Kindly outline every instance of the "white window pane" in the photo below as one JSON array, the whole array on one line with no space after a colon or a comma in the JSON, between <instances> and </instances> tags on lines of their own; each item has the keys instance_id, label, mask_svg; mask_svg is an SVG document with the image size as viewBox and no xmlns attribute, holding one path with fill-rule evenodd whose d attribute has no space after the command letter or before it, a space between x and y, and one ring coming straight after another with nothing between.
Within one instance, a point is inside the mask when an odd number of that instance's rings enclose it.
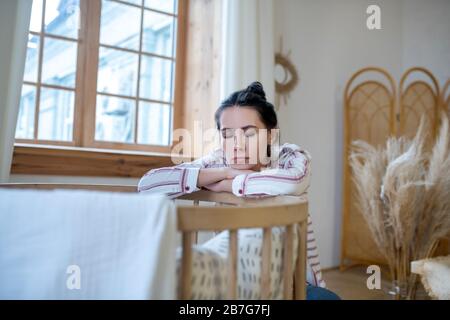
<instances>
[{"instance_id":1,"label":"white window pane","mask_svg":"<svg viewBox=\"0 0 450 320\"><path fill-rule=\"evenodd\" d=\"M66 90L60 90L45 88L41 88L41 93L39 113L38 139L48 140L71 141L73 136L74 101L74 92Z\"/></svg>"},{"instance_id":2,"label":"white window pane","mask_svg":"<svg viewBox=\"0 0 450 320\"><path fill-rule=\"evenodd\" d=\"M130 96L136 96L137 88L138 64L138 54L131 53L113 49L100 48L99 59L99 68L97 86L98 92L101 92L115 94Z\"/></svg>"},{"instance_id":3,"label":"white window pane","mask_svg":"<svg viewBox=\"0 0 450 320\"><path fill-rule=\"evenodd\" d=\"M73 41L69 41L49 38L45 38L44 43L43 63L42 70L42 83L49 84L58 85L66 87L74 88L76 79L77 49L77 43Z\"/></svg>"},{"instance_id":4,"label":"white window pane","mask_svg":"<svg viewBox=\"0 0 450 320\"><path fill-rule=\"evenodd\" d=\"M41 32L42 19L43 1L44 0L33 0L31 16L30 25L30 31L39 32Z\"/></svg>"},{"instance_id":5,"label":"white window pane","mask_svg":"<svg viewBox=\"0 0 450 320\"><path fill-rule=\"evenodd\" d=\"M171 105L143 102L139 102L138 125L138 143L142 144L157 145L169 145L171 117Z\"/></svg>"},{"instance_id":6,"label":"white window pane","mask_svg":"<svg viewBox=\"0 0 450 320\"><path fill-rule=\"evenodd\" d=\"M20 105L17 124L16 129L15 137L25 139L34 139L34 120L35 114L36 92L36 87L28 85L23 85L21 95Z\"/></svg>"},{"instance_id":7,"label":"white window pane","mask_svg":"<svg viewBox=\"0 0 450 320\"><path fill-rule=\"evenodd\" d=\"M165 56L172 57L174 56L173 49L174 45L174 32L176 19L170 16L149 11L144 12L144 22L143 45L143 51Z\"/></svg>"},{"instance_id":8,"label":"white window pane","mask_svg":"<svg viewBox=\"0 0 450 320\"><path fill-rule=\"evenodd\" d=\"M101 45L102 44L137 50L139 49L141 13L141 9L128 5L110 1L102 0L100 40Z\"/></svg>"},{"instance_id":9,"label":"white window pane","mask_svg":"<svg viewBox=\"0 0 450 320\"><path fill-rule=\"evenodd\" d=\"M142 5L142 1L144 0L122 0L123 2L127 2L133 4L141 6Z\"/></svg>"},{"instance_id":10,"label":"white window pane","mask_svg":"<svg viewBox=\"0 0 450 320\"><path fill-rule=\"evenodd\" d=\"M78 38L78 33L80 21L80 17L79 0L46 0L45 23L45 32L48 33L73 38Z\"/></svg>"},{"instance_id":11,"label":"white window pane","mask_svg":"<svg viewBox=\"0 0 450 320\"><path fill-rule=\"evenodd\" d=\"M177 1L175 0L145 0L144 5L146 6L145 7L153 9L170 13L176 13L177 11Z\"/></svg>"},{"instance_id":12,"label":"white window pane","mask_svg":"<svg viewBox=\"0 0 450 320\"><path fill-rule=\"evenodd\" d=\"M30 34L27 45L27 50L25 67L24 74L24 81L37 82L38 67L39 49L39 45L40 41L39 37Z\"/></svg>"},{"instance_id":13,"label":"white window pane","mask_svg":"<svg viewBox=\"0 0 450 320\"><path fill-rule=\"evenodd\" d=\"M125 99L100 95L97 96L96 119L95 140L100 141L120 142L127 143L134 143L135 112L135 101L130 99Z\"/></svg>"},{"instance_id":14,"label":"white window pane","mask_svg":"<svg viewBox=\"0 0 450 320\"><path fill-rule=\"evenodd\" d=\"M174 64L171 60L158 58L147 56L142 56L141 66L140 91L140 97L160 101L171 102L172 98L172 80Z\"/></svg>"}]
</instances>

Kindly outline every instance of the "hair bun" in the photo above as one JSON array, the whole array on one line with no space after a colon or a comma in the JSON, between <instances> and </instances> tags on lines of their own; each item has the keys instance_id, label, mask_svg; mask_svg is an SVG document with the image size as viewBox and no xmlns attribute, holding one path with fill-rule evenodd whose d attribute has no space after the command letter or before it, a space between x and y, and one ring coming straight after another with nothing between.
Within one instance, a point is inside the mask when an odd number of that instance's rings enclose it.
<instances>
[{"instance_id":1,"label":"hair bun","mask_svg":"<svg viewBox=\"0 0 450 320\"><path fill-rule=\"evenodd\" d=\"M251 83L247 88L246 91L253 94L260 96L263 100L266 100L266 95L264 91L263 86L261 83L256 81L256 82Z\"/></svg>"}]
</instances>

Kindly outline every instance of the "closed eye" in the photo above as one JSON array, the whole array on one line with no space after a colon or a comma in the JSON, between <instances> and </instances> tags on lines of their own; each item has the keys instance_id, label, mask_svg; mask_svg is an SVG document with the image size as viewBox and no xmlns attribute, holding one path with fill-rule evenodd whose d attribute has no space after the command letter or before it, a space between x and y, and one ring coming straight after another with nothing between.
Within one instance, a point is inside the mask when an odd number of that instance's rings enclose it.
<instances>
[{"instance_id":1,"label":"closed eye","mask_svg":"<svg viewBox=\"0 0 450 320\"><path fill-rule=\"evenodd\" d=\"M230 129L228 128L226 129L222 129L221 132L223 138L225 139L229 139L234 137L234 129Z\"/></svg>"},{"instance_id":2,"label":"closed eye","mask_svg":"<svg viewBox=\"0 0 450 320\"><path fill-rule=\"evenodd\" d=\"M244 133L246 137L252 137L256 135L257 133L257 128L253 127L248 127L250 128L245 129Z\"/></svg>"}]
</instances>

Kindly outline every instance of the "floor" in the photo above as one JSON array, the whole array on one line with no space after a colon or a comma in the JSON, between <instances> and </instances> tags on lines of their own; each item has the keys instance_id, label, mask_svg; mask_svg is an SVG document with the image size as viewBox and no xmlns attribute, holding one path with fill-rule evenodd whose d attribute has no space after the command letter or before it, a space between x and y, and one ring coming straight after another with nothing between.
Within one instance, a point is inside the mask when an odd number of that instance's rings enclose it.
<instances>
[{"instance_id":1,"label":"floor","mask_svg":"<svg viewBox=\"0 0 450 320\"><path fill-rule=\"evenodd\" d=\"M337 268L328 269L323 271L323 276L327 284L327 288L334 292L344 300L393 300L393 295L387 294L391 290L389 281L385 274L381 276L381 289L376 289L370 290L367 286L367 280L370 274L367 274L367 267L358 266L350 268L342 272ZM429 300L430 298L426 293L420 281L419 281L416 299L419 300Z\"/></svg>"},{"instance_id":2,"label":"floor","mask_svg":"<svg viewBox=\"0 0 450 320\"><path fill-rule=\"evenodd\" d=\"M337 268L330 269L323 272L323 276L328 288L345 300L382 300L389 299L389 297L384 291L388 288L389 282L386 278L382 276L381 285L381 289L377 290L378 289L370 290L367 286L367 280L370 275L366 273L366 267L354 267L342 272Z\"/></svg>"}]
</instances>

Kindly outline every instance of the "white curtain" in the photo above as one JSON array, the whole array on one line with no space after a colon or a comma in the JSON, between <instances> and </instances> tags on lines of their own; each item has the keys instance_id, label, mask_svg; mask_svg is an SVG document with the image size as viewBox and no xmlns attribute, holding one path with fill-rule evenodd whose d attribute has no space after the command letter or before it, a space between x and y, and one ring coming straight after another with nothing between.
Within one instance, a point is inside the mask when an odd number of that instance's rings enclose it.
<instances>
[{"instance_id":1,"label":"white curtain","mask_svg":"<svg viewBox=\"0 0 450 320\"><path fill-rule=\"evenodd\" d=\"M12 156L15 132L19 107L23 74L26 54L28 33L32 4L32 0L1 0L0 3L0 182L8 182Z\"/></svg>"},{"instance_id":2,"label":"white curtain","mask_svg":"<svg viewBox=\"0 0 450 320\"><path fill-rule=\"evenodd\" d=\"M268 100L273 102L275 95L275 81L274 72L275 68L274 59L274 33L273 0L225 0L222 19L223 23L223 28L221 84L221 100L234 91L243 89L254 81L259 81L263 84Z\"/></svg>"}]
</instances>

